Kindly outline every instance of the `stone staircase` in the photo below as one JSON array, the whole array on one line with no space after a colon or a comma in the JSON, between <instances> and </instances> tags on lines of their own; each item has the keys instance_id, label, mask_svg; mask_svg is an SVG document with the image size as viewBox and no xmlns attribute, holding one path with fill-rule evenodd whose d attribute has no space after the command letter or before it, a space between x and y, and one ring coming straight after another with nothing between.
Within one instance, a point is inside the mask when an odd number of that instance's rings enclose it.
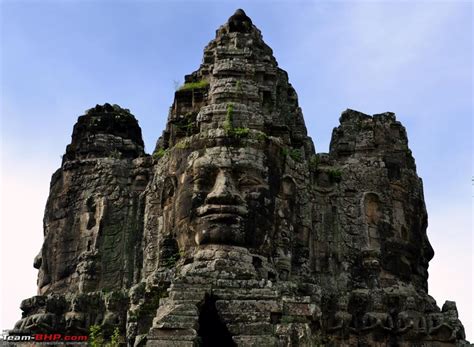
<instances>
[{"instance_id":1,"label":"stone staircase","mask_svg":"<svg viewBox=\"0 0 474 347\"><path fill-rule=\"evenodd\" d=\"M200 276L186 276L173 283L169 289L169 297L160 300L160 305L147 338L147 346L199 346L206 337L201 329L200 322L216 319L220 320L221 327L232 339L229 345L244 346L292 346L291 341L298 340L299 346L304 346L303 341L311 336L309 325L318 319L319 308L312 303L309 296L284 296L278 288L274 288L272 282L267 280L218 279ZM205 308L214 310L216 317L206 316ZM219 334L224 332L215 331L211 333Z\"/></svg>"}]
</instances>

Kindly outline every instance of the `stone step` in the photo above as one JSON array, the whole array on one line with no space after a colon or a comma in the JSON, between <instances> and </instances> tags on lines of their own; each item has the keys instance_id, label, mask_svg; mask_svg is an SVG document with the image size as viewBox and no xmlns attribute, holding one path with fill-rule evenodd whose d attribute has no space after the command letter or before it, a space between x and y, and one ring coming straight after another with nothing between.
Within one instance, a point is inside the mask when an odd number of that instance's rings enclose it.
<instances>
[{"instance_id":1,"label":"stone step","mask_svg":"<svg viewBox=\"0 0 474 347\"><path fill-rule=\"evenodd\" d=\"M241 312L239 313L225 313L219 314L220 318L227 324L232 323L261 323L271 322L270 313L254 312Z\"/></svg>"},{"instance_id":2,"label":"stone step","mask_svg":"<svg viewBox=\"0 0 474 347\"><path fill-rule=\"evenodd\" d=\"M172 305L174 306L183 304L187 304L198 305L202 304L203 300L204 299L183 299L175 300L167 298L169 300L164 301L163 304L164 305ZM162 302L160 299L160 307L162 306Z\"/></svg>"},{"instance_id":3,"label":"stone step","mask_svg":"<svg viewBox=\"0 0 474 347\"><path fill-rule=\"evenodd\" d=\"M251 323L246 322L242 323L230 323L226 325L231 335L250 335L254 336L255 335L269 335L274 334L275 329L274 325L268 322L261 322Z\"/></svg>"},{"instance_id":4,"label":"stone step","mask_svg":"<svg viewBox=\"0 0 474 347\"><path fill-rule=\"evenodd\" d=\"M169 298L174 301L185 300L195 300L197 301L204 300L205 296L207 292L206 290L197 290L193 288L192 289L186 290L171 290L169 293Z\"/></svg>"},{"instance_id":5,"label":"stone step","mask_svg":"<svg viewBox=\"0 0 474 347\"><path fill-rule=\"evenodd\" d=\"M172 283L169 290L180 290L178 289L186 290L190 289L195 290L206 290L210 291L213 286L209 284L209 280L208 279L206 283L191 283Z\"/></svg>"},{"instance_id":6,"label":"stone step","mask_svg":"<svg viewBox=\"0 0 474 347\"><path fill-rule=\"evenodd\" d=\"M197 306L193 304L186 303L180 304L182 303L175 303L170 313L174 315L189 316L197 317L199 314Z\"/></svg>"},{"instance_id":7,"label":"stone step","mask_svg":"<svg viewBox=\"0 0 474 347\"><path fill-rule=\"evenodd\" d=\"M154 318L153 321L153 327L160 329L193 329L197 330L199 326L198 321L198 317L182 316L174 315L170 315L160 319Z\"/></svg>"},{"instance_id":8,"label":"stone step","mask_svg":"<svg viewBox=\"0 0 474 347\"><path fill-rule=\"evenodd\" d=\"M266 347L276 346L277 340L274 336L270 335L253 336L249 335L241 335L237 336L234 336L233 339L237 346L254 347L261 347L265 346Z\"/></svg>"},{"instance_id":9,"label":"stone step","mask_svg":"<svg viewBox=\"0 0 474 347\"><path fill-rule=\"evenodd\" d=\"M276 312L281 312L281 305L275 300L216 300L216 306L217 310L221 313L244 312L263 312L267 313Z\"/></svg>"},{"instance_id":10,"label":"stone step","mask_svg":"<svg viewBox=\"0 0 474 347\"><path fill-rule=\"evenodd\" d=\"M264 300L268 300L275 299L279 297L278 292L270 289L235 289L231 290L227 289L222 289L213 289L212 294L217 298L223 300L255 300L259 299Z\"/></svg>"},{"instance_id":11,"label":"stone step","mask_svg":"<svg viewBox=\"0 0 474 347\"><path fill-rule=\"evenodd\" d=\"M167 340L148 340L146 344L147 347L195 347L199 345L196 342L187 340L177 340L173 341Z\"/></svg>"},{"instance_id":12,"label":"stone step","mask_svg":"<svg viewBox=\"0 0 474 347\"><path fill-rule=\"evenodd\" d=\"M148 334L148 340L187 340L191 341L197 338L197 329L165 329L152 327Z\"/></svg>"},{"instance_id":13,"label":"stone step","mask_svg":"<svg viewBox=\"0 0 474 347\"><path fill-rule=\"evenodd\" d=\"M253 289L253 288L257 289L270 288L270 282L266 280L246 279L218 279L216 282L216 288L248 288Z\"/></svg>"}]
</instances>

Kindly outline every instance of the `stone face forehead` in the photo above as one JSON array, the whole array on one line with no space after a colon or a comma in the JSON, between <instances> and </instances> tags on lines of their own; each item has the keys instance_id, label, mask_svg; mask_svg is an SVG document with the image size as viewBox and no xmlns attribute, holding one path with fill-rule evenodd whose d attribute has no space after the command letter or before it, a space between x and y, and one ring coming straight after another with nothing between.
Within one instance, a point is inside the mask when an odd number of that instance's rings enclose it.
<instances>
[{"instance_id":1,"label":"stone face forehead","mask_svg":"<svg viewBox=\"0 0 474 347\"><path fill-rule=\"evenodd\" d=\"M198 151L191 153L189 157L188 168L199 169L199 168L212 166L218 168L240 168L257 169L261 171L266 171L266 167L265 162L266 156L263 150L252 148L245 148L225 147L220 147L206 148L202 154Z\"/></svg>"}]
</instances>

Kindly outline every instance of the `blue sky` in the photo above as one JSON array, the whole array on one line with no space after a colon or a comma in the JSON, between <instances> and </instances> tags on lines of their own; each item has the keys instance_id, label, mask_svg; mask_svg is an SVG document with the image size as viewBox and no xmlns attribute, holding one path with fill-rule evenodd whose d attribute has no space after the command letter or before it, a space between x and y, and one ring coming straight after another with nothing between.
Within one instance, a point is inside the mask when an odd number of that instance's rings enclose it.
<instances>
[{"instance_id":1,"label":"blue sky","mask_svg":"<svg viewBox=\"0 0 474 347\"><path fill-rule=\"evenodd\" d=\"M1 2L1 205L2 308L0 328L8 328L21 315L17 308L21 300L34 294L36 273L31 264L42 243L42 215L48 192L50 176L58 167L77 117L97 103L116 103L131 110L140 121L147 151L151 152L165 124L176 82L199 67L204 46L215 36L215 30L239 7L243 7L262 32L265 40L273 49L280 66L288 72L290 80L298 93L308 129L319 153L327 151L333 126L337 126L340 113L348 107L370 114L393 111L406 127L419 174L423 178L429 218L428 234L436 253L430 265L430 291L441 306L445 299L455 299L470 340L474 340L472 322L472 211L471 207L472 145L472 21L473 11L471 2L345 1L332 2L248 1L71 1L5 1Z\"/></svg>"}]
</instances>

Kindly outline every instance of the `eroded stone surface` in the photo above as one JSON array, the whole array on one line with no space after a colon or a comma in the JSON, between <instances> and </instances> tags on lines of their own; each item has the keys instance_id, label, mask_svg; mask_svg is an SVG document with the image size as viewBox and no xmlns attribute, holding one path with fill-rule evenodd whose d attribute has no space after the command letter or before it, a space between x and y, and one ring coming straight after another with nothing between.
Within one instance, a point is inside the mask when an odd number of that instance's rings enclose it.
<instances>
[{"instance_id":1,"label":"eroded stone surface","mask_svg":"<svg viewBox=\"0 0 474 347\"><path fill-rule=\"evenodd\" d=\"M91 325L99 325L107 338L117 326L129 346L194 346L198 345L247 346L388 346L444 346L465 344L465 338L454 301L447 301L441 310L427 292L428 263L434 254L426 235L427 219L421 179L417 176L405 129L391 112L370 116L349 109L342 113L339 126L334 129L329 153L315 153L313 141L308 137L296 93L257 29L243 10L238 10L218 31L206 48L200 69L185 77L185 83L176 93L167 124L152 156L144 154L140 128L130 112L115 105L96 106L78 119L60 169L53 176L45 217L45 242L34 264L39 269L38 296L22 301L23 318L14 327L20 331L86 333Z\"/></svg>"}]
</instances>

